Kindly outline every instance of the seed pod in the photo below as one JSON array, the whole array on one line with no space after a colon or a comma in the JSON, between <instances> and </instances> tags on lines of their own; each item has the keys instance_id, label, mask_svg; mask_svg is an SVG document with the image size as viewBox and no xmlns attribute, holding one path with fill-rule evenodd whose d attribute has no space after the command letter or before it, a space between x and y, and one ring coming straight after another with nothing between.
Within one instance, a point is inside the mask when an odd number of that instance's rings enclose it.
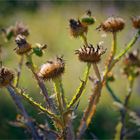
<instances>
[{"instance_id":1,"label":"seed pod","mask_svg":"<svg viewBox=\"0 0 140 140\"><path fill-rule=\"evenodd\" d=\"M61 58L57 57L56 60L51 61L47 61L47 63L42 65L40 70L38 74L39 77L47 80L56 78L60 76L64 73L65 65L64 60Z\"/></svg>"},{"instance_id":2,"label":"seed pod","mask_svg":"<svg viewBox=\"0 0 140 140\"><path fill-rule=\"evenodd\" d=\"M125 24L124 20L121 18L119 18L109 17L107 20L102 23L101 23L100 27L103 31L108 32L116 32L120 31L124 28Z\"/></svg>"},{"instance_id":3,"label":"seed pod","mask_svg":"<svg viewBox=\"0 0 140 140\"><path fill-rule=\"evenodd\" d=\"M25 54L31 50L31 46L26 40L25 36L19 35L18 35L15 40L15 41L17 45L17 47L13 50L15 50L17 54L21 55Z\"/></svg>"},{"instance_id":4,"label":"seed pod","mask_svg":"<svg viewBox=\"0 0 140 140\"><path fill-rule=\"evenodd\" d=\"M88 29L87 26L85 26L82 24L81 23L79 20L71 19L69 21L70 32L71 36L75 37L76 38L82 36L82 35L87 33Z\"/></svg>"},{"instance_id":5,"label":"seed pod","mask_svg":"<svg viewBox=\"0 0 140 140\"><path fill-rule=\"evenodd\" d=\"M11 83L14 78L14 74L13 71L12 71L5 67L1 67L3 68L0 68L0 88L5 87Z\"/></svg>"},{"instance_id":6,"label":"seed pod","mask_svg":"<svg viewBox=\"0 0 140 140\"><path fill-rule=\"evenodd\" d=\"M97 46L95 49L92 45L89 46L88 47L84 46L84 47L79 49L75 51L75 54L77 54L80 61L92 63L96 63L100 61L101 57L101 55L105 53L106 51L106 49L102 49L104 48L98 45Z\"/></svg>"},{"instance_id":7,"label":"seed pod","mask_svg":"<svg viewBox=\"0 0 140 140\"><path fill-rule=\"evenodd\" d=\"M135 17L131 18L132 22L134 28L139 29L140 29L140 16Z\"/></svg>"}]
</instances>

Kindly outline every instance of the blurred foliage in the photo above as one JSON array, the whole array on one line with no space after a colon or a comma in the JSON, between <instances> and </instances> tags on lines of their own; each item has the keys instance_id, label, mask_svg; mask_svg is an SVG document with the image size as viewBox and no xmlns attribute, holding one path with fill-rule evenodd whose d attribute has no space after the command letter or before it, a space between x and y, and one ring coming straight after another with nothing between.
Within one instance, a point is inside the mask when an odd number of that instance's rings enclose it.
<instances>
[{"instance_id":1,"label":"blurred foliage","mask_svg":"<svg viewBox=\"0 0 140 140\"><path fill-rule=\"evenodd\" d=\"M69 35L68 24L68 20L73 17L77 17L86 10L90 9L98 21L96 23L89 32L88 39L90 43L96 44L101 41L105 42L103 44L109 51L111 36L103 37L102 31L97 33L96 28L102 20L111 15L120 16L127 20L127 25L124 31L119 35L118 39L121 40L118 44L118 52L123 49L123 47L127 41L131 38L135 31L132 29L130 19L131 16L139 14L140 5L140 1L133 1L133 5L131 1L119 1L115 0L109 1L102 1L104 0L90 2L66 0L53 1L37 0L25 1L27 0L4 0L0 2L0 28L7 27L10 25L14 25L16 21L23 21L28 27L30 31L30 35L28 39L31 44L35 47L35 43L47 44L48 47L45 51L45 55L41 58L34 56L35 63L39 66L43 63L50 58L63 54L66 61L66 71L64 75L64 86L67 91L67 96L69 100L74 93L74 92L80 81L78 77L82 77L85 65L77 60L76 56L74 56L74 50L80 47L82 44L80 39L72 39ZM96 136L101 139L109 139L113 137L115 131L115 127L117 123L119 114L112 106L112 101L106 90L104 88L102 95L100 105L99 105L93 122L88 129L86 138L92 138L92 130ZM15 128L9 125L8 121L15 120L16 116L16 108L10 97L5 89L0 89L0 139L15 139L28 138L25 135L23 129ZM2 56L3 60L3 64L10 67L14 69L17 67L17 61L19 61L19 57L14 53L15 44L13 40L5 43L2 36L0 36L0 43L4 47L2 48L3 54ZM23 74L20 80L20 86L26 88L29 94L33 95L36 100L40 101L44 101L42 97L39 93L39 90L35 82L32 74L28 70L25 65L23 68ZM111 85L112 87L121 98L124 99L126 91L127 83L125 77L120 76L121 74L120 69L115 69L116 75L116 82ZM139 94L140 88L136 82L135 87L134 93L132 96L131 103L131 107L140 112L139 108L140 102L139 104L140 94ZM88 85L85 93L82 97L80 101L79 112L79 117L83 111L88 103L88 98L91 93L91 90ZM39 122L43 122L42 118L47 119L47 117L43 114L38 114L37 110L35 110L27 103L23 101L25 105L28 109L29 114L32 114ZM51 84L47 82L47 84L49 91L53 91L52 90ZM100 62L100 67L103 71L104 62ZM140 138L140 134L136 134L134 138ZM135 47L139 47L140 40L138 41ZM119 63L117 67L121 67L121 63ZM74 125L76 126L74 127L78 126L78 123ZM93 70L90 74L93 75ZM90 82L87 84L91 86ZM78 122L78 116L77 118L77 122Z\"/></svg>"}]
</instances>

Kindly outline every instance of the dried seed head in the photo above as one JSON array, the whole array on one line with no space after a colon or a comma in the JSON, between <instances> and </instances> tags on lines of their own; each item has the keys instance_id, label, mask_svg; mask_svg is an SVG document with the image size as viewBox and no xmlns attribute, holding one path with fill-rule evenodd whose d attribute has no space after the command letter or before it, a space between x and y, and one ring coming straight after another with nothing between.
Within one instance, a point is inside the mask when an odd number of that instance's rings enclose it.
<instances>
[{"instance_id":1,"label":"dried seed head","mask_svg":"<svg viewBox=\"0 0 140 140\"><path fill-rule=\"evenodd\" d=\"M129 75L136 77L140 74L140 63L139 50L136 50L132 52L127 55L126 54L126 58L125 56L123 63L124 62L123 74L127 75L125 76L131 76Z\"/></svg>"},{"instance_id":2,"label":"dried seed head","mask_svg":"<svg viewBox=\"0 0 140 140\"><path fill-rule=\"evenodd\" d=\"M125 24L124 20L121 18L119 18L109 17L107 20L102 23L101 23L100 27L103 31L108 32L116 32L120 31L124 28Z\"/></svg>"},{"instance_id":3,"label":"dried seed head","mask_svg":"<svg viewBox=\"0 0 140 140\"><path fill-rule=\"evenodd\" d=\"M0 68L0 88L5 87L11 83L14 78L14 73L12 71L5 67L1 67L3 68Z\"/></svg>"},{"instance_id":4,"label":"dried seed head","mask_svg":"<svg viewBox=\"0 0 140 140\"><path fill-rule=\"evenodd\" d=\"M92 45L89 46L88 47L84 46L84 47L79 49L75 51L75 54L77 54L79 58L79 60L83 61L84 62L96 63L100 61L101 57L101 55L105 53L106 51L106 49L102 49L104 48L98 45L97 46L95 49Z\"/></svg>"},{"instance_id":5,"label":"dried seed head","mask_svg":"<svg viewBox=\"0 0 140 140\"><path fill-rule=\"evenodd\" d=\"M13 50L15 50L17 54L22 55L30 51L31 50L31 46L26 40L25 36L21 35L18 35L15 40L15 41L17 45L17 47Z\"/></svg>"},{"instance_id":6,"label":"dried seed head","mask_svg":"<svg viewBox=\"0 0 140 140\"><path fill-rule=\"evenodd\" d=\"M124 59L124 64L127 66L135 66L140 67L140 61L139 54L139 50L133 50L135 51L129 53L129 55L128 53Z\"/></svg>"},{"instance_id":7,"label":"dried seed head","mask_svg":"<svg viewBox=\"0 0 140 140\"><path fill-rule=\"evenodd\" d=\"M15 26L15 31L14 35L16 36L20 34L26 36L30 35L29 34L28 28L21 22L17 22Z\"/></svg>"},{"instance_id":8,"label":"dried seed head","mask_svg":"<svg viewBox=\"0 0 140 140\"><path fill-rule=\"evenodd\" d=\"M72 19L69 20L70 33L72 36L76 38L83 35L84 34L86 34L88 30L88 27L83 25L84 24L80 24L82 23L78 20Z\"/></svg>"},{"instance_id":9,"label":"dried seed head","mask_svg":"<svg viewBox=\"0 0 140 140\"><path fill-rule=\"evenodd\" d=\"M56 78L57 77L62 76L60 75L64 72L65 66L64 60L61 58L57 57L56 60L51 61L47 61L47 63L42 65L40 70L38 74L39 77L47 80Z\"/></svg>"},{"instance_id":10,"label":"dried seed head","mask_svg":"<svg viewBox=\"0 0 140 140\"><path fill-rule=\"evenodd\" d=\"M138 17L133 17L132 20L133 27L137 29L140 29L140 16L136 16Z\"/></svg>"}]
</instances>

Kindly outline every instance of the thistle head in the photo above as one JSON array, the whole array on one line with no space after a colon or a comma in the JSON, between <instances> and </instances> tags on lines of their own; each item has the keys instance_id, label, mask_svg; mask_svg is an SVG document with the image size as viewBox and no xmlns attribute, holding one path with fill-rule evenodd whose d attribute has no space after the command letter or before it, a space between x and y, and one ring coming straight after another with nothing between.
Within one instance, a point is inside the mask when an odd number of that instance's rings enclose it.
<instances>
[{"instance_id":1,"label":"thistle head","mask_svg":"<svg viewBox=\"0 0 140 140\"><path fill-rule=\"evenodd\" d=\"M139 29L140 29L140 16L136 16L138 17L133 17L131 18L132 22L134 28Z\"/></svg>"},{"instance_id":2,"label":"thistle head","mask_svg":"<svg viewBox=\"0 0 140 140\"><path fill-rule=\"evenodd\" d=\"M139 50L133 50L135 51L131 52L125 56L123 63L124 63L123 73L127 76L131 76L136 77L140 74L140 63Z\"/></svg>"},{"instance_id":3,"label":"thistle head","mask_svg":"<svg viewBox=\"0 0 140 140\"><path fill-rule=\"evenodd\" d=\"M71 19L69 21L70 34L72 34L70 35L76 38L82 36L82 35L87 33L88 29L88 27L83 25L79 20Z\"/></svg>"},{"instance_id":4,"label":"thistle head","mask_svg":"<svg viewBox=\"0 0 140 140\"><path fill-rule=\"evenodd\" d=\"M13 50L15 50L17 54L21 55L25 54L31 50L31 46L26 40L25 36L21 35L18 35L15 40L15 41L17 45L17 47Z\"/></svg>"},{"instance_id":5,"label":"thistle head","mask_svg":"<svg viewBox=\"0 0 140 140\"><path fill-rule=\"evenodd\" d=\"M1 67L0 70L0 88L8 86L12 81L14 79L14 75L13 71L12 71L9 69L5 67Z\"/></svg>"},{"instance_id":6,"label":"thistle head","mask_svg":"<svg viewBox=\"0 0 140 140\"><path fill-rule=\"evenodd\" d=\"M77 54L80 61L92 63L96 63L100 61L101 57L101 55L103 55L106 51L107 50L102 48L104 47L97 45L97 47L96 48L91 45L87 46L87 48L84 44L84 46L77 50L75 50L75 54Z\"/></svg>"},{"instance_id":7,"label":"thistle head","mask_svg":"<svg viewBox=\"0 0 140 140\"><path fill-rule=\"evenodd\" d=\"M62 57L57 57L56 59L51 61L46 61L48 62L42 65L38 74L39 77L45 80L53 79L58 77L62 75L64 72L65 67L65 63Z\"/></svg>"},{"instance_id":8,"label":"thistle head","mask_svg":"<svg viewBox=\"0 0 140 140\"><path fill-rule=\"evenodd\" d=\"M113 17L109 17L106 21L102 22L100 26L101 29L106 32L112 32L112 33L120 31L124 29L125 23L123 19L118 17L118 18Z\"/></svg>"}]
</instances>

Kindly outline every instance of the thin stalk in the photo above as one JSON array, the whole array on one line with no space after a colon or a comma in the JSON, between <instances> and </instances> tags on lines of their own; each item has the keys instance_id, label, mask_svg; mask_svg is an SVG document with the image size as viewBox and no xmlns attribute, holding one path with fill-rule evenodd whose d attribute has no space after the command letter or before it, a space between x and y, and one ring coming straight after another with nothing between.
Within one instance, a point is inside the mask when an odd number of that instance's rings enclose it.
<instances>
[{"instance_id":1,"label":"thin stalk","mask_svg":"<svg viewBox=\"0 0 140 140\"><path fill-rule=\"evenodd\" d=\"M62 94L62 103L64 108L68 107L67 106L67 99L66 99L64 90L62 82L62 78L60 77L59 79L61 92Z\"/></svg>"},{"instance_id":2,"label":"thin stalk","mask_svg":"<svg viewBox=\"0 0 140 140\"><path fill-rule=\"evenodd\" d=\"M122 57L123 56L129 51L136 42L140 36L140 32L139 30L136 34L130 41L127 45L125 49L119 54L115 57L110 66L105 72L104 74L102 84L103 82L103 85L106 80L107 75L112 69L115 65Z\"/></svg>"},{"instance_id":3,"label":"thin stalk","mask_svg":"<svg viewBox=\"0 0 140 140\"><path fill-rule=\"evenodd\" d=\"M122 101L118 98L120 97L117 97L113 90L111 88L109 84L109 81L106 82L106 87L108 91L108 92L113 99L113 100L117 102L122 103Z\"/></svg>"},{"instance_id":4,"label":"thin stalk","mask_svg":"<svg viewBox=\"0 0 140 140\"><path fill-rule=\"evenodd\" d=\"M53 111L55 111L55 109L54 105L52 101L49 97L49 95L44 83L42 79L40 79L35 71L35 67L33 61L32 60L32 56L30 55L26 55L27 57L27 61L30 63L29 66L30 64L29 68L32 72L33 73L36 80L45 98L47 104L49 108Z\"/></svg>"},{"instance_id":5,"label":"thin stalk","mask_svg":"<svg viewBox=\"0 0 140 140\"><path fill-rule=\"evenodd\" d=\"M59 118L53 113L49 110L44 107L40 104L35 101L30 97L28 97L30 96L21 91L17 88L12 85L11 86L15 92L17 94L21 96L36 108L47 114L49 117L53 119L56 123L61 125L61 122Z\"/></svg>"},{"instance_id":6,"label":"thin stalk","mask_svg":"<svg viewBox=\"0 0 140 140\"><path fill-rule=\"evenodd\" d=\"M124 107L127 108L128 106L129 101L132 94L133 85L134 81L134 79L135 78L131 77L130 76L129 81L128 94L127 95L124 102ZM126 117L127 111L125 108L124 110L121 114L121 123L122 125L120 133L120 140L123 140L125 136L125 122L126 124L125 120L126 122Z\"/></svg>"},{"instance_id":7,"label":"thin stalk","mask_svg":"<svg viewBox=\"0 0 140 140\"><path fill-rule=\"evenodd\" d=\"M20 98L15 92L11 86L8 86L7 89L11 96L16 105L20 111L21 113L27 121L27 123L26 124L29 129L30 130L34 140L41 140L41 139L38 134L36 129L35 128L34 124L31 120L29 116L22 103Z\"/></svg>"},{"instance_id":8,"label":"thin stalk","mask_svg":"<svg viewBox=\"0 0 140 140\"><path fill-rule=\"evenodd\" d=\"M96 63L93 63L93 68L97 77L99 81L101 81L101 77L98 67Z\"/></svg>"},{"instance_id":9,"label":"thin stalk","mask_svg":"<svg viewBox=\"0 0 140 140\"><path fill-rule=\"evenodd\" d=\"M23 54L20 58L19 65L18 63L17 76L15 86L18 87L21 73L22 68L24 59L24 58Z\"/></svg>"},{"instance_id":10,"label":"thin stalk","mask_svg":"<svg viewBox=\"0 0 140 140\"><path fill-rule=\"evenodd\" d=\"M54 88L56 95L58 106L59 110L61 115L63 115L63 107L62 102L61 98L62 100L62 95L60 85L60 81L59 77L54 79L53 78Z\"/></svg>"},{"instance_id":11,"label":"thin stalk","mask_svg":"<svg viewBox=\"0 0 140 140\"><path fill-rule=\"evenodd\" d=\"M83 41L87 48L88 45L87 38L84 34L80 37L82 37Z\"/></svg>"},{"instance_id":12,"label":"thin stalk","mask_svg":"<svg viewBox=\"0 0 140 140\"><path fill-rule=\"evenodd\" d=\"M75 106L75 103L79 100L85 89L86 84L88 80L90 70L91 66L90 62L89 64L88 62L87 65L86 69L84 73L84 77L80 84L80 85L77 89L76 94L75 92L74 96L68 105L67 109L69 110L74 104Z\"/></svg>"}]
</instances>

